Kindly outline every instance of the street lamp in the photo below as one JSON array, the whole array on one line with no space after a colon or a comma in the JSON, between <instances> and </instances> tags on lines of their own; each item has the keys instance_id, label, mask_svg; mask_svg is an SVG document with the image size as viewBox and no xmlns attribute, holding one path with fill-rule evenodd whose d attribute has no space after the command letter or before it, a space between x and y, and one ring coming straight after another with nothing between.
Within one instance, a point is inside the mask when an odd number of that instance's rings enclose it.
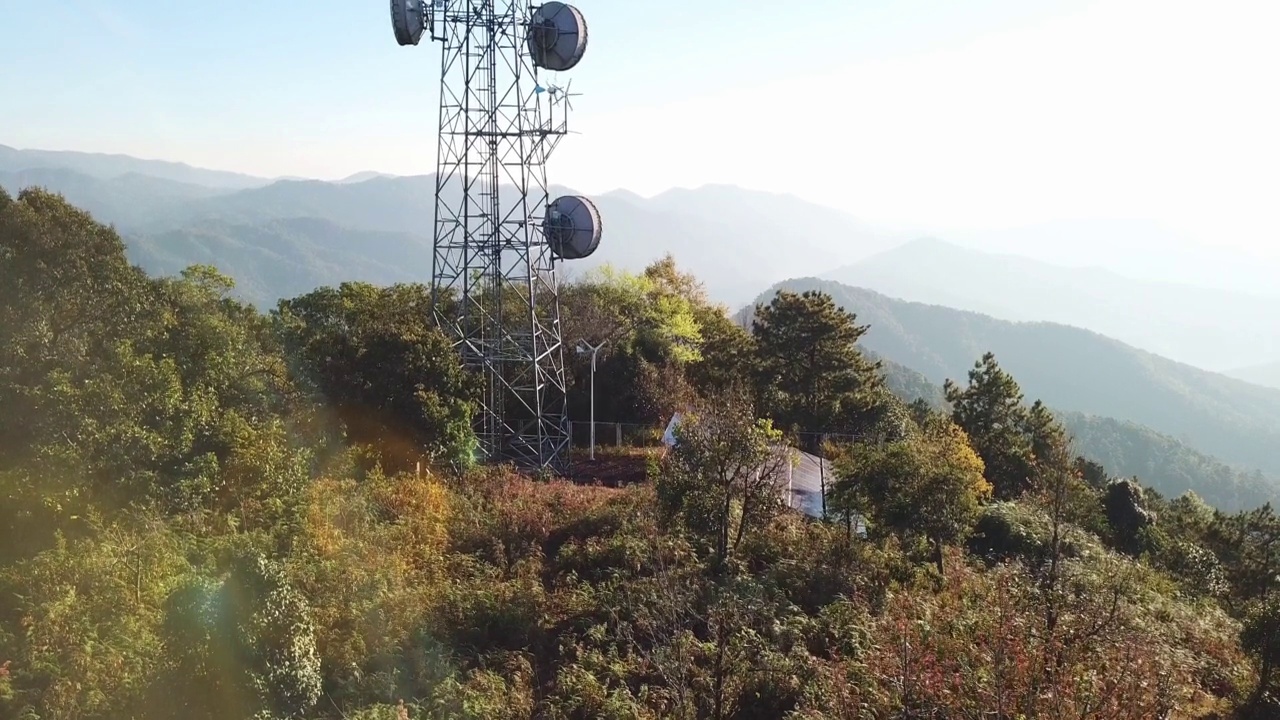
<instances>
[{"instance_id":1,"label":"street lamp","mask_svg":"<svg viewBox=\"0 0 1280 720\"><path fill-rule=\"evenodd\" d=\"M584 340L579 340L576 350L579 355L590 354L591 359L590 382L590 452L589 459L594 460L594 452L596 437L596 431L594 409L594 376L596 368L596 361L598 352L606 344L607 340L601 341L597 346L591 346Z\"/></svg>"}]
</instances>

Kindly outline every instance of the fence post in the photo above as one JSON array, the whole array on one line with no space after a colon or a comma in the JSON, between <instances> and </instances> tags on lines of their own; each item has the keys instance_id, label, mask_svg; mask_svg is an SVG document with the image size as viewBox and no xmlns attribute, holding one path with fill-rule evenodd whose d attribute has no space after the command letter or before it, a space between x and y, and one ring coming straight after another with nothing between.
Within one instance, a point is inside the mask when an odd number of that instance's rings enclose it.
<instances>
[{"instance_id":1,"label":"fence post","mask_svg":"<svg viewBox=\"0 0 1280 720\"><path fill-rule=\"evenodd\" d=\"M572 420L567 420L568 432L568 449L572 450L574 446L574 429Z\"/></svg>"},{"instance_id":2,"label":"fence post","mask_svg":"<svg viewBox=\"0 0 1280 720\"><path fill-rule=\"evenodd\" d=\"M617 447L623 447L623 440L622 423L615 423L616 437L616 443Z\"/></svg>"}]
</instances>

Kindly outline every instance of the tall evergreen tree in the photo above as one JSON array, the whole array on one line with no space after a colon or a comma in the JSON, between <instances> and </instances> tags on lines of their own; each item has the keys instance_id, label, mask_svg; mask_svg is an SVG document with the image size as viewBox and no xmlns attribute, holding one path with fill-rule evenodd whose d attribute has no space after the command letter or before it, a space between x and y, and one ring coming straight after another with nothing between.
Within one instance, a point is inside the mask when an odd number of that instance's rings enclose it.
<instances>
[{"instance_id":1,"label":"tall evergreen tree","mask_svg":"<svg viewBox=\"0 0 1280 720\"><path fill-rule=\"evenodd\" d=\"M690 380L702 395L710 396L742 389L749 389L755 372L756 354L754 339L745 329L733 322L723 308L709 305L696 309L702 337L699 361L690 365L688 373Z\"/></svg>"},{"instance_id":2,"label":"tall evergreen tree","mask_svg":"<svg viewBox=\"0 0 1280 720\"><path fill-rule=\"evenodd\" d=\"M797 429L807 434L804 445L815 449L820 441L818 433L830 431L857 432L864 420L870 422L872 413L883 396L875 391L883 384L878 362L871 362L862 354L856 344L869 328L857 324L856 315L836 306L830 295L813 291L798 294L782 291L777 294L769 305L757 308L753 326L759 357L759 385L764 406L782 427Z\"/></svg>"},{"instance_id":3,"label":"tall evergreen tree","mask_svg":"<svg viewBox=\"0 0 1280 720\"><path fill-rule=\"evenodd\" d=\"M947 400L953 409L953 419L969 436L985 465L987 477L999 498L1006 499L1018 496L1031 486L1035 474L1033 442L1026 432L1033 417L1023 403L1023 395L1016 381L998 365L993 353L987 352L968 373L968 386L963 388L950 379L944 385ZM1035 419L1043 421L1043 413Z\"/></svg>"}]
</instances>

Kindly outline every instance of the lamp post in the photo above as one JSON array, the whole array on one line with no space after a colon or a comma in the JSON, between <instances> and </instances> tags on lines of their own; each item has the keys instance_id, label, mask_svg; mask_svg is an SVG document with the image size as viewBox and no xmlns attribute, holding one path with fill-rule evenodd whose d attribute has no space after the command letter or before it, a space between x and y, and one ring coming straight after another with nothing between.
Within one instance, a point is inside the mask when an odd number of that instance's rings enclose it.
<instances>
[{"instance_id":1,"label":"lamp post","mask_svg":"<svg viewBox=\"0 0 1280 720\"><path fill-rule=\"evenodd\" d=\"M596 369L596 361L599 350L603 348L607 341L602 341L597 345L591 346L584 340L579 340L576 350L581 355L590 354L591 359L590 380L590 442L589 459L594 461L594 452L596 437L596 427L594 413L594 376Z\"/></svg>"}]
</instances>

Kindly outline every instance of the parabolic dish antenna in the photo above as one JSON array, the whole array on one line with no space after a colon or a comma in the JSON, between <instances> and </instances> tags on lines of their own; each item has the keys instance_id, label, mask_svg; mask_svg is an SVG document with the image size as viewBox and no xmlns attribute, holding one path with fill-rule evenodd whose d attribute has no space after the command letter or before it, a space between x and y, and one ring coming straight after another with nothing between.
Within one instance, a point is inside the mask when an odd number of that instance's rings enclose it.
<instances>
[{"instance_id":1,"label":"parabolic dish antenna","mask_svg":"<svg viewBox=\"0 0 1280 720\"><path fill-rule=\"evenodd\" d=\"M586 48L588 35L585 20L577 8L561 2L547 2L537 9L531 17L528 32L528 47L535 66L552 71L566 71L576 66L582 58Z\"/></svg>"},{"instance_id":2,"label":"parabolic dish antenna","mask_svg":"<svg viewBox=\"0 0 1280 720\"><path fill-rule=\"evenodd\" d=\"M553 254L562 260L574 260L586 258L596 250L601 240L602 226L600 214L595 205L585 197L577 196L562 196L551 203L548 208L544 225L544 235Z\"/></svg>"},{"instance_id":3,"label":"parabolic dish antenna","mask_svg":"<svg viewBox=\"0 0 1280 720\"><path fill-rule=\"evenodd\" d=\"M418 45L426 27L426 8L424 0L391 0L391 16L396 39L400 46Z\"/></svg>"}]
</instances>

